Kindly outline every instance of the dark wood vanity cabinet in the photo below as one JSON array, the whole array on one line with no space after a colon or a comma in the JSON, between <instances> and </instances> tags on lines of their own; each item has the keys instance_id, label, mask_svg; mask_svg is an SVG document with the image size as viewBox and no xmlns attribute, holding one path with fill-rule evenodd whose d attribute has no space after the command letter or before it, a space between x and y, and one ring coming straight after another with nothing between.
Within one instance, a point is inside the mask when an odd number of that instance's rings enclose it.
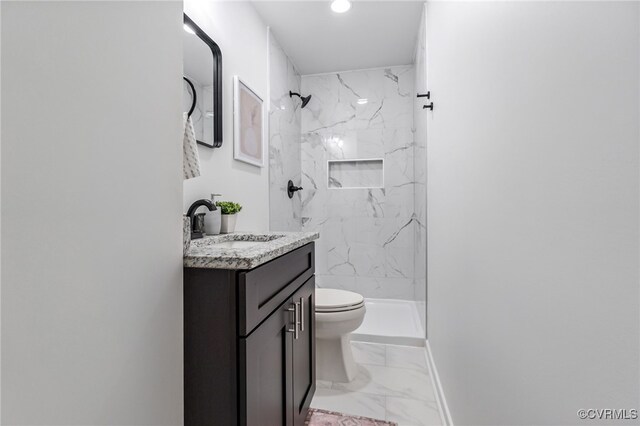
<instances>
[{"instance_id":1,"label":"dark wood vanity cabinet","mask_svg":"<svg viewBox=\"0 0 640 426\"><path fill-rule=\"evenodd\" d=\"M315 356L315 278L313 277L308 281L295 293L292 299L292 303L300 301L300 305L301 315L304 327L300 331L298 339L294 339L292 352L293 356L293 403L294 412L293 425L304 425L310 403L315 393L316 379Z\"/></svg>"},{"instance_id":2,"label":"dark wood vanity cabinet","mask_svg":"<svg viewBox=\"0 0 640 426\"><path fill-rule=\"evenodd\" d=\"M256 426L303 425L315 390L315 307L314 244L310 243L251 270L236 270L184 268L184 353L185 425L239 425Z\"/></svg>"},{"instance_id":3,"label":"dark wood vanity cabinet","mask_svg":"<svg viewBox=\"0 0 640 426\"><path fill-rule=\"evenodd\" d=\"M312 276L288 301L265 320L250 336L240 339L239 355L241 376L239 393L241 402L240 425L303 425L315 388L314 315L308 315L308 308L313 306L313 302L315 282ZM296 327L295 314L297 308L300 320ZM296 339L295 327L299 328Z\"/></svg>"}]
</instances>

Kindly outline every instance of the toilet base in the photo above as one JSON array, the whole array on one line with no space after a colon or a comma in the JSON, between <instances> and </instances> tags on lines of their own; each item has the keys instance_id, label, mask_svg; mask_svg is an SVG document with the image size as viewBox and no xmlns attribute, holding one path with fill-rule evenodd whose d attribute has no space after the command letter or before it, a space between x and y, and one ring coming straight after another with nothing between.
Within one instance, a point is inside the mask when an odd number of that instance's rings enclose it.
<instances>
[{"instance_id":1,"label":"toilet base","mask_svg":"<svg viewBox=\"0 0 640 426\"><path fill-rule=\"evenodd\" d=\"M317 378L321 380L346 383L352 381L358 373L358 367L354 360L350 343L351 339L349 333L336 338L316 338L316 356Z\"/></svg>"}]
</instances>

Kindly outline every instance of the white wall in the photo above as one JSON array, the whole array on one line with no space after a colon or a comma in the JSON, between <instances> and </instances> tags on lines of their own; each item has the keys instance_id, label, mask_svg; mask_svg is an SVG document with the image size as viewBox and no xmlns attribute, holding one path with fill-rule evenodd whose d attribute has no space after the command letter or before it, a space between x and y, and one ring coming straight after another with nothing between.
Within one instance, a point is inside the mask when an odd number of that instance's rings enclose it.
<instances>
[{"instance_id":1,"label":"white wall","mask_svg":"<svg viewBox=\"0 0 640 426\"><path fill-rule=\"evenodd\" d=\"M209 198L211 193L220 193L224 195L220 199L236 201L243 205L243 209L238 218L237 229L248 231L269 231L269 174L268 165L262 168L233 160L233 76L238 75L254 90L261 96L265 104L265 120L267 120L266 111L268 79L268 50L267 29L249 2L185 0L184 11L191 18L218 44L222 52L223 84L223 146L215 149L199 147L202 176L184 182L184 211L194 201L201 198Z\"/></svg>"},{"instance_id":2,"label":"white wall","mask_svg":"<svg viewBox=\"0 0 640 426\"><path fill-rule=\"evenodd\" d=\"M428 78L435 105L428 124L428 224L429 339L455 424L584 424L575 413L580 408L639 408L639 213L639 5L635 2L448 3L428 2L427 27L429 44Z\"/></svg>"},{"instance_id":3,"label":"white wall","mask_svg":"<svg viewBox=\"0 0 640 426\"><path fill-rule=\"evenodd\" d=\"M181 132L182 17L181 2L2 2L2 167L2 276L2 386L2 424L60 425L174 425L182 423L182 359Z\"/></svg>"}]
</instances>

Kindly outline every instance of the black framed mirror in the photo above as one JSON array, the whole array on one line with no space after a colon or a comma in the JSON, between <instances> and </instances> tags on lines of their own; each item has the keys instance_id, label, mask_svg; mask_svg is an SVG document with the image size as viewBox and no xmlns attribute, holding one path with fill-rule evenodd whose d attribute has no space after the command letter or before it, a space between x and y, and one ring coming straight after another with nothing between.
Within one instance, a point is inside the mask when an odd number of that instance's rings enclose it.
<instances>
[{"instance_id":1,"label":"black framed mirror","mask_svg":"<svg viewBox=\"0 0 640 426\"><path fill-rule=\"evenodd\" d=\"M184 13L183 54L183 66L184 70L183 87L183 111L188 113L192 121L196 136L197 143L212 148L221 147L223 138L222 127L222 57L220 47Z\"/></svg>"}]
</instances>

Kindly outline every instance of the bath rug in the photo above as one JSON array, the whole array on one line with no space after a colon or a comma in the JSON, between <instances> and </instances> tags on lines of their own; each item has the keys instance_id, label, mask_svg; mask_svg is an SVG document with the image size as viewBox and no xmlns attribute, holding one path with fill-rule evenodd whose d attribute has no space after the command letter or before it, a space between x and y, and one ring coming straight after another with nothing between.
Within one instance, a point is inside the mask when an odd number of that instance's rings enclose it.
<instances>
[{"instance_id":1,"label":"bath rug","mask_svg":"<svg viewBox=\"0 0 640 426\"><path fill-rule=\"evenodd\" d=\"M313 426L397 426L397 423L382 420L378 420L371 418L359 416L355 416L324 410L311 408L304 425Z\"/></svg>"}]
</instances>

